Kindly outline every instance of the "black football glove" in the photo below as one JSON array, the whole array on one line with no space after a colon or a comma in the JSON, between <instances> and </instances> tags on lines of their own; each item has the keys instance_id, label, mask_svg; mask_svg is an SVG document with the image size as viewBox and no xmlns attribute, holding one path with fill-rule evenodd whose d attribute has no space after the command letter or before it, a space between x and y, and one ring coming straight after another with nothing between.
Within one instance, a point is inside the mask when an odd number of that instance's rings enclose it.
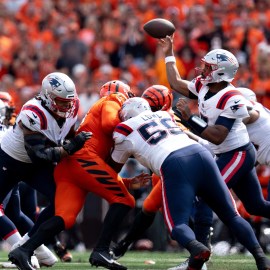
<instances>
[{"instance_id":1,"label":"black football glove","mask_svg":"<svg viewBox=\"0 0 270 270\"><path fill-rule=\"evenodd\" d=\"M63 146L64 150L70 155L72 155L77 151L81 149L84 145L85 141L91 138L92 134L91 132L87 132L83 131L81 132L73 138L66 142Z\"/></svg>"}]
</instances>

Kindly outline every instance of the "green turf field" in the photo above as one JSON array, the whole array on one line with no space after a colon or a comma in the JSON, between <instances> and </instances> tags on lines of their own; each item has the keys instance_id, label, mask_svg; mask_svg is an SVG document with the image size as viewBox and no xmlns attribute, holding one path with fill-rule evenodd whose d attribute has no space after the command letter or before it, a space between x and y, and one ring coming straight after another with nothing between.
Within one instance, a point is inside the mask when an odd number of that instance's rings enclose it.
<instances>
[{"instance_id":1,"label":"green turf field","mask_svg":"<svg viewBox=\"0 0 270 270\"><path fill-rule=\"evenodd\" d=\"M136 252L130 251L123 257L118 261L130 269L144 270L148 269L165 270L170 267L174 266L186 259L187 255L186 253L153 252ZM241 255L231 255L229 256L212 256L211 260L208 264L208 270L257 270L253 257ZM72 252L73 256L73 263L62 263L58 262L53 268L47 268L54 270L70 270L95 269L100 270L105 269L101 267L97 268L95 267L91 267L88 261L89 256L90 252L82 253L78 253ZM2 262L7 260L7 252L0 252L0 261ZM155 264L145 264L146 260L151 260L155 262ZM46 268L42 268L45 270Z\"/></svg>"}]
</instances>

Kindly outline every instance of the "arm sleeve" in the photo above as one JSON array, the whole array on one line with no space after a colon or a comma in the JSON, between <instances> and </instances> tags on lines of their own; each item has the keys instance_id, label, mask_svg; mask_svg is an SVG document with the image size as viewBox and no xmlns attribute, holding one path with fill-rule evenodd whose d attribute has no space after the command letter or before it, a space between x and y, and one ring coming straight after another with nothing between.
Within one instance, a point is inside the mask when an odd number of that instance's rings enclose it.
<instances>
[{"instance_id":1,"label":"arm sleeve","mask_svg":"<svg viewBox=\"0 0 270 270\"><path fill-rule=\"evenodd\" d=\"M33 163L48 162L54 163L55 162L59 162L61 158L61 147L46 147L47 139L43 134L39 133L34 133L26 135L24 137L25 148L30 158Z\"/></svg>"}]
</instances>

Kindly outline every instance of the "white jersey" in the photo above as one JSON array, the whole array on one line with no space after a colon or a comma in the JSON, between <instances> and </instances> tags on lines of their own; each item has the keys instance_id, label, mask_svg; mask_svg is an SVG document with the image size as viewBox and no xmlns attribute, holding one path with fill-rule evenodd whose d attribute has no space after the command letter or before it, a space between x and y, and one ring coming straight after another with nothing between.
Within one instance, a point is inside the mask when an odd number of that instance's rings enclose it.
<instances>
[{"instance_id":1,"label":"white jersey","mask_svg":"<svg viewBox=\"0 0 270 270\"><path fill-rule=\"evenodd\" d=\"M256 146L257 150L257 160L260 164L269 165L270 165L270 139L269 141L270 135L270 111L261 104L257 102L254 102L254 109L260 113L260 117L253 123L251 124L247 124L247 128L250 139L252 143Z\"/></svg>"},{"instance_id":2,"label":"white jersey","mask_svg":"<svg viewBox=\"0 0 270 270\"><path fill-rule=\"evenodd\" d=\"M209 87L201 83L199 76L189 83L188 87L190 91L198 97L198 107L201 119L203 119L211 126L215 125L217 120L219 116L223 116L227 118L236 119L228 135L224 141L219 145L214 144L209 142L210 146L215 154L219 154L227 152L235 149L245 145L250 141L246 127L241 120L249 116L248 109L247 107L253 107L253 105L241 95L241 92L236 89L232 84L228 84L228 86L222 90L218 92L213 96L205 100Z\"/></svg>"},{"instance_id":3,"label":"white jersey","mask_svg":"<svg viewBox=\"0 0 270 270\"><path fill-rule=\"evenodd\" d=\"M1 146L2 150L15 159L27 163L31 163L31 160L28 155L25 148L23 132L19 125L20 121L24 126L33 131L41 133L47 137L49 141L56 145L60 145L60 144L65 138L69 132L72 126L76 123L77 117L77 113L73 116L66 119L65 123L60 127L53 116L41 105L41 100L36 99L34 98L25 103L17 117L15 126L7 131L4 135L2 139Z\"/></svg>"},{"instance_id":4,"label":"white jersey","mask_svg":"<svg viewBox=\"0 0 270 270\"><path fill-rule=\"evenodd\" d=\"M171 115L165 111L158 111L154 113L150 111L145 111L137 116L119 124L115 129L113 136L115 143L115 147L111 157L118 163L125 163L130 156L132 156L138 160L142 165L148 168L156 174L160 176L160 169L163 162L170 153L174 151L193 144L199 144L188 137L178 126Z\"/></svg>"}]
</instances>

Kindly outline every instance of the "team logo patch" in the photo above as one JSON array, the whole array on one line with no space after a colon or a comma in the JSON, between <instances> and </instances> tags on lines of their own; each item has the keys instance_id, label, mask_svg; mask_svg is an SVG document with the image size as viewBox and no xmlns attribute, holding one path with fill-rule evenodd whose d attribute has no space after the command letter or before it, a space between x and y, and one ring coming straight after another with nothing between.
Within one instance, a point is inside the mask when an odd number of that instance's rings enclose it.
<instances>
[{"instance_id":1,"label":"team logo patch","mask_svg":"<svg viewBox=\"0 0 270 270\"><path fill-rule=\"evenodd\" d=\"M58 88L61 84L56 78L50 78L49 80L50 86L51 84L52 89L54 89Z\"/></svg>"},{"instance_id":2,"label":"team logo patch","mask_svg":"<svg viewBox=\"0 0 270 270\"><path fill-rule=\"evenodd\" d=\"M36 122L31 118L27 115L30 125L32 125L32 126L36 124Z\"/></svg>"},{"instance_id":3,"label":"team logo patch","mask_svg":"<svg viewBox=\"0 0 270 270\"><path fill-rule=\"evenodd\" d=\"M237 110L244 106L243 104L236 104L238 105L234 105L230 107L233 113L234 111L234 114Z\"/></svg>"}]
</instances>

